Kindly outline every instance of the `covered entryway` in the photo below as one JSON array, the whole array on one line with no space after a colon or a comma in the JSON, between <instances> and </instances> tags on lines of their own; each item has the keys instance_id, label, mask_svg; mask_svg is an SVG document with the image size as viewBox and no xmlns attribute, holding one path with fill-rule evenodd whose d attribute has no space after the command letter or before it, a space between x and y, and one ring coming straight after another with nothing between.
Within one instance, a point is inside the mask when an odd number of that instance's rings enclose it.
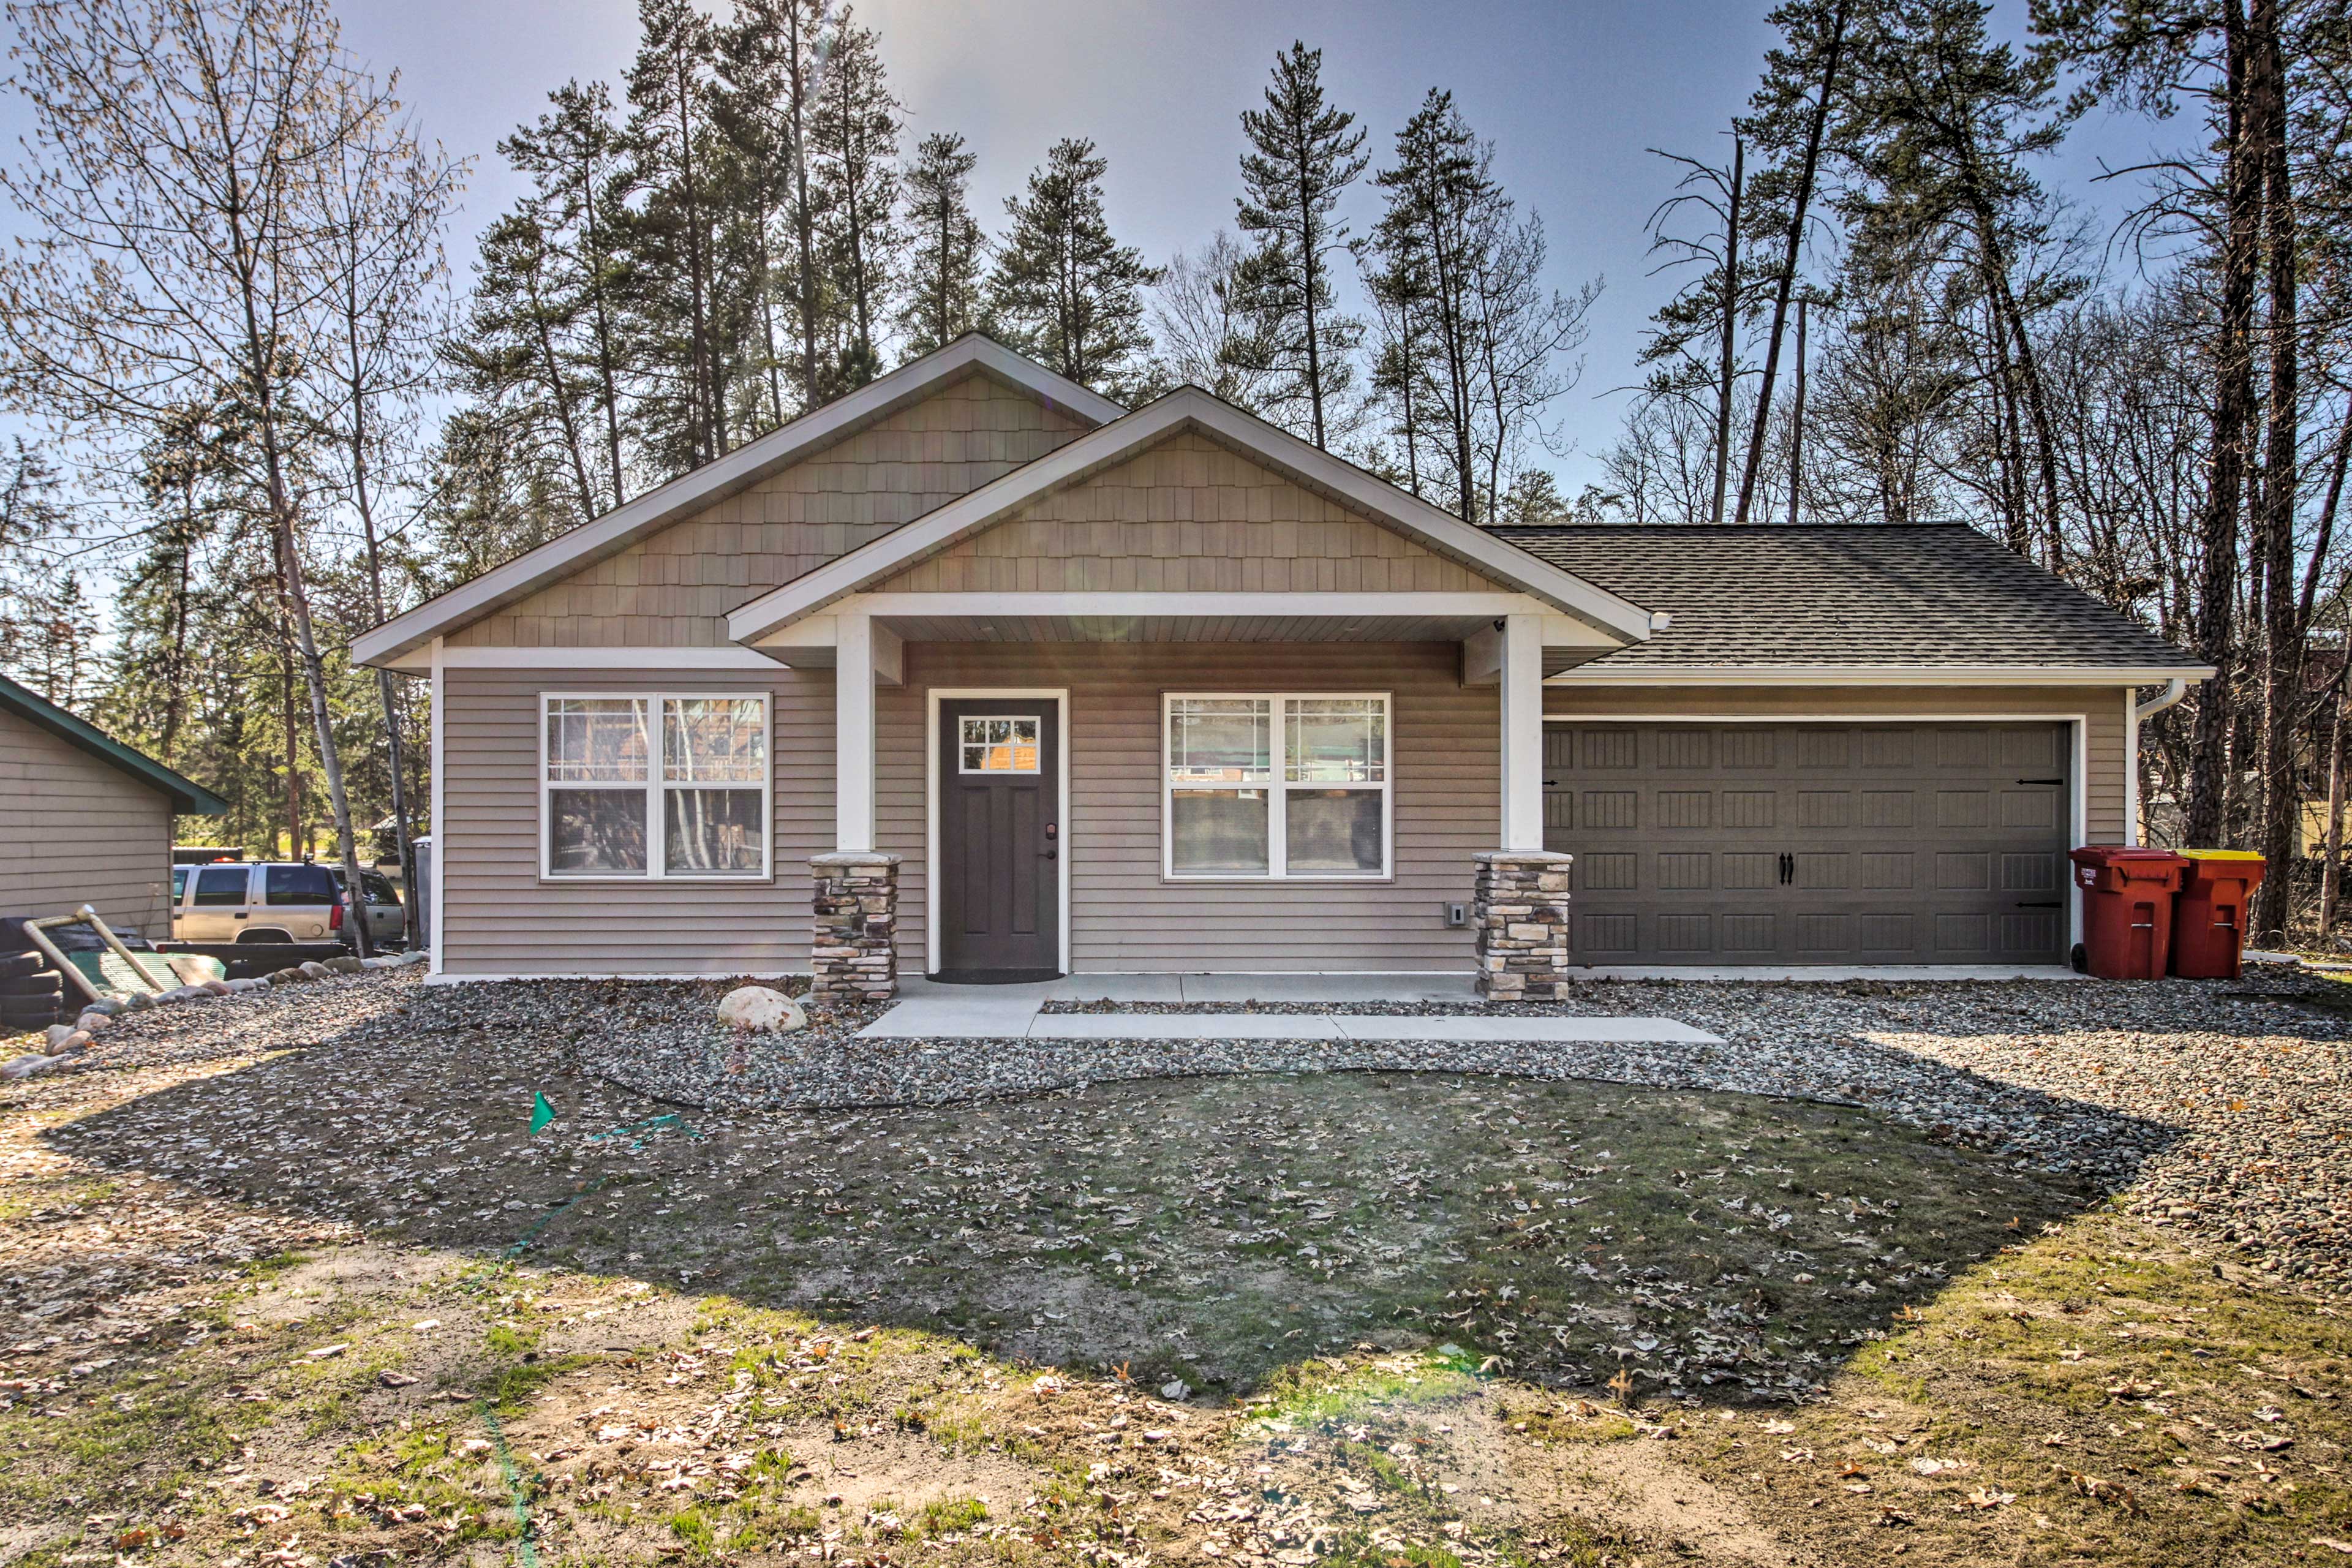
<instances>
[{"instance_id":1,"label":"covered entryway","mask_svg":"<svg viewBox=\"0 0 2352 1568\"><path fill-rule=\"evenodd\" d=\"M1041 981L1061 975L1060 700L1033 695L961 696L937 703L937 764L940 979L986 984Z\"/></svg>"},{"instance_id":2,"label":"covered entryway","mask_svg":"<svg viewBox=\"0 0 2352 1568\"><path fill-rule=\"evenodd\" d=\"M2063 963L2069 942L2065 857L2074 832L2072 725L2068 722L1592 722L1548 721L1545 732L1545 848L1573 855L1572 952L1577 963Z\"/></svg>"}]
</instances>

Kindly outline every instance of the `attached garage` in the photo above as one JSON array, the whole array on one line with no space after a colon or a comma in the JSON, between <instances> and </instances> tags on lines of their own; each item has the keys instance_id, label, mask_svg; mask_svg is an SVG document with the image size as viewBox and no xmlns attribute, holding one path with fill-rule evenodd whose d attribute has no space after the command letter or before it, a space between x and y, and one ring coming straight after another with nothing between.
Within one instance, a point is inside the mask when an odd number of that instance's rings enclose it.
<instances>
[{"instance_id":1,"label":"attached garage","mask_svg":"<svg viewBox=\"0 0 2352 1568\"><path fill-rule=\"evenodd\" d=\"M1553 719L1545 731L1546 849L1573 855L1572 954L1580 964L2042 964L2064 963L2070 941L2066 862L2078 806L2071 721L1613 722Z\"/></svg>"}]
</instances>

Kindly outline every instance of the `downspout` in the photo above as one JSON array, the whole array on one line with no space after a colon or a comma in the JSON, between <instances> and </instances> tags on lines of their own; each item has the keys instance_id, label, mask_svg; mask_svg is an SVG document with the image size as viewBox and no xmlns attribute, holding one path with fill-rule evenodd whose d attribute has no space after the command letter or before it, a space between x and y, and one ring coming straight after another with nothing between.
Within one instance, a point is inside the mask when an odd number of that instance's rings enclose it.
<instances>
[{"instance_id":1,"label":"downspout","mask_svg":"<svg viewBox=\"0 0 2352 1568\"><path fill-rule=\"evenodd\" d=\"M2165 690L2161 695L2144 703L2137 704L2134 710L2135 723L2139 723L2179 703L2187 695L2188 682L2185 678L2173 678L2168 680Z\"/></svg>"}]
</instances>

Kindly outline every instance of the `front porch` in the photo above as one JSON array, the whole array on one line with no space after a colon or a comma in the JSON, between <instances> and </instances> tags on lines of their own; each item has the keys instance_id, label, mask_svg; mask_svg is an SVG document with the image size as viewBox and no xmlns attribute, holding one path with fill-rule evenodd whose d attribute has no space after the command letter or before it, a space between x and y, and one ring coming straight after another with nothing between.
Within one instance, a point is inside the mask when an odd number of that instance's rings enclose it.
<instances>
[{"instance_id":1,"label":"front porch","mask_svg":"<svg viewBox=\"0 0 2352 1568\"><path fill-rule=\"evenodd\" d=\"M1256 614L1223 614L1196 595L1132 595L1153 605L1027 603L1063 595L856 595L750 644L793 668L832 668L835 783L832 851L814 858L818 913L811 962L820 993L883 999L899 977L1020 975L1420 973L1502 999L1549 994L1568 958L1565 862L1543 853L1542 679L1616 644L1519 595L1260 595ZM1367 707L1381 755L1349 773L1318 772L1315 792L1356 811L1357 860L1337 868L1283 848L1308 830L1297 762L1283 751L1301 704ZM1255 765L1171 772L1171 702L1256 705L1263 752ZM1018 804L992 805L956 745L960 717L1014 711L1034 747ZM1270 615L1265 601L1345 600ZM1024 921L1026 947L998 940L1011 922Z\"/></svg>"}]
</instances>

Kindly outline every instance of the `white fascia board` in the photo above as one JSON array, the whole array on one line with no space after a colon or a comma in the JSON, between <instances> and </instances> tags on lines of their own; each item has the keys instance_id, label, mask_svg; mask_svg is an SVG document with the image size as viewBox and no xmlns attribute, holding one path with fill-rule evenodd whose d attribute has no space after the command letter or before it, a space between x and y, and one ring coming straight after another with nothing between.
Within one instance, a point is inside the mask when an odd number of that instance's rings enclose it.
<instances>
[{"instance_id":1,"label":"white fascia board","mask_svg":"<svg viewBox=\"0 0 2352 1568\"><path fill-rule=\"evenodd\" d=\"M1020 506L1189 427L1221 437L1274 468L1328 490L1356 509L1472 564L1475 568L1628 644L1647 639L1654 623L1652 613L1542 561L1192 386L1178 390L730 613L729 636L748 643L1001 521Z\"/></svg>"},{"instance_id":2,"label":"white fascia board","mask_svg":"<svg viewBox=\"0 0 2352 1568\"><path fill-rule=\"evenodd\" d=\"M1119 405L975 334L930 353L485 574L358 637L350 647L354 662L380 665L563 577L835 441L949 382L980 369L1099 426L1117 419L1126 412Z\"/></svg>"},{"instance_id":3,"label":"white fascia board","mask_svg":"<svg viewBox=\"0 0 2352 1568\"><path fill-rule=\"evenodd\" d=\"M2077 687L2147 684L2176 679L2200 681L2214 674L2212 668L2154 669L2137 667L1874 666L1724 667L1702 666L1611 669L1603 659L1548 678L1546 685L1559 687L1863 686L2047 685Z\"/></svg>"},{"instance_id":4,"label":"white fascia board","mask_svg":"<svg viewBox=\"0 0 2352 1568\"><path fill-rule=\"evenodd\" d=\"M741 647L445 647L440 660L443 668L627 670L730 670L772 673L778 666L774 659Z\"/></svg>"}]
</instances>

